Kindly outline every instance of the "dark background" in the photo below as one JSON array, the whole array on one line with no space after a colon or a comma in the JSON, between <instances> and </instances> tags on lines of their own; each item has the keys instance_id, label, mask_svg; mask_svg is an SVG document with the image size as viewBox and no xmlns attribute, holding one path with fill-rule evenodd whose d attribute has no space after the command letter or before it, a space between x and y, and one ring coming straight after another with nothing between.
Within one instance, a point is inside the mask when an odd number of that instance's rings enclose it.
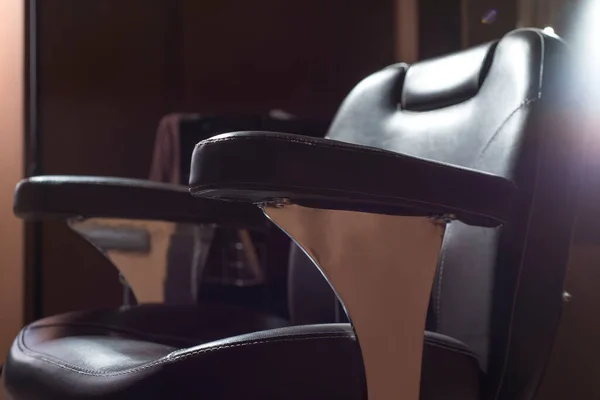
<instances>
[{"instance_id":1,"label":"dark background","mask_svg":"<svg viewBox=\"0 0 600 400\"><path fill-rule=\"evenodd\" d=\"M237 0L31 0L30 9L37 18L30 21L30 58L33 75L29 109L30 137L37 137L37 151L28 151L27 162L36 173L108 175L147 178L157 123L168 112L263 113L272 108L281 108L303 117L331 118L346 94L360 79L380 68L395 62L395 0L308 0L298 1L264 0L245 1ZM60 222L28 226L27 244L28 264L28 319L74 310L120 305L122 295L116 272L91 246L86 245ZM421 58L429 58L501 36L515 26L515 1L468 0L469 13L461 18L461 0L420 0L419 51ZM481 25L481 15L490 8L498 9L498 18L493 25Z\"/></svg>"}]
</instances>

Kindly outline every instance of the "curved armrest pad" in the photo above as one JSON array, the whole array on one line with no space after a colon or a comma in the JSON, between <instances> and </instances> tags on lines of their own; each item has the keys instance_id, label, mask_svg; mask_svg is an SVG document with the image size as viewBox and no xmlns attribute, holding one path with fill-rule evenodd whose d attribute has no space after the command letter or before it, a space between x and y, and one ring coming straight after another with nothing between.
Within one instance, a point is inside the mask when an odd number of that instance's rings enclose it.
<instances>
[{"instance_id":1,"label":"curved armrest pad","mask_svg":"<svg viewBox=\"0 0 600 400\"><path fill-rule=\"evenodd\" d=\"M374 148L326 139L314 139L297 135L263 132L240 132L215 136L198 144L193 153L190 183L192 195L204 197L255 202L267 202L277 198L288 198L294 203L311 207L340 209L398 215L422 215L453 214L465 223L486 226L496 226L509 219L517 192L516 185L507 179L473 170Z\"/></svg>"},{"instance_id":2,"label":"curved armrest pad","mask_svg":"<svg viewBox=\"0 0 600 400\"><path fill-rule=\"evenodd\" d=\"M215 223L239 227L264 226L265 219L260 210L251 204L236 204L207 199L200 201L192 197L185 186L157 183L145 180L119 178L76 176L38 176L20 181L15 189L14 211L17 216L26 219L38 219L84 217L160 220L188 223Z\"/></svg>"}]
</instances>

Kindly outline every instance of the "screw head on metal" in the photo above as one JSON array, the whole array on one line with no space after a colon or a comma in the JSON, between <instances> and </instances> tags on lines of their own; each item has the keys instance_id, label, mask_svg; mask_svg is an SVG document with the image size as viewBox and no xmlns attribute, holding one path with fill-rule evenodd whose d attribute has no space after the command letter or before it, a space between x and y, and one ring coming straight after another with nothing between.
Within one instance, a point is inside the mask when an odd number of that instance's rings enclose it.
<instances>
[{"instance_id":1,"label":"screw head on metal","mask_svg":"<svg viewBox=\"0 0 600 400\"><path fill-rule=\"evenodd\" d=\"M438 225L443 225L441 226L448 224L454 220L458 219L457 218L455 214L444 214L442 215L436 215L431 217L431 218L437 226Z\"/></svg>"},{"instance_id":2,"label":"screw head on metal","mask_svg":"<svg viewBox=\"0 0 600 400\"><path fill-rule=\"evenodd\" d=\"M282 208L293 203L287 198L275 198L267 201L263 201L255 203L257 206L264 210L267 206L268 207Z\"/></svg>"},{"instance_id":3,"label":"screw head on metal","mask_svg":"<svg viewBox=\"0 0 600 400\"><path fill-rule=\"evenodd\" d=\"M276 198L272 200L271 205L272 205L277 208L282 208L286 206L291 204L291 201L287 198Z\"/></svg>"}]
</instances>

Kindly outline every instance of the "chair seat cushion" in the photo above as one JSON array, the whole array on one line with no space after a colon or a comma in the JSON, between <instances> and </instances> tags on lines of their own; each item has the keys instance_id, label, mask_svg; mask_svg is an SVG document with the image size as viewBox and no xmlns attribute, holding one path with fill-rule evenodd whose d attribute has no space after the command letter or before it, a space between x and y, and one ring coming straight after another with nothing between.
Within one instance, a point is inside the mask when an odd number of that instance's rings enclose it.
<instances>
[{"instance_id":1,"label":"chair seat cushion","mask_svg":"<svg viewBox=\"0 0 600 400\"><path fill-rule=\"evenodd\" d=\"M4 368L4 387L13 400L48 399L160 399L177 398L229 399L242 398L281 399L366 399L366 394L360 350L350 324L307 325L280 328L286 323L275 318L229 308L213 309L189 306L139 306L122 310L110 310L68 314L44 319L25 327L14 342ZM425 332L421 399L470 400L479 399L480 368L476 358L464 344L440 334ZM243 325L238 323L245 320L247 332L239 332ZM226 334L218 340L215 335Z\"/></svg>"}]
</instances>

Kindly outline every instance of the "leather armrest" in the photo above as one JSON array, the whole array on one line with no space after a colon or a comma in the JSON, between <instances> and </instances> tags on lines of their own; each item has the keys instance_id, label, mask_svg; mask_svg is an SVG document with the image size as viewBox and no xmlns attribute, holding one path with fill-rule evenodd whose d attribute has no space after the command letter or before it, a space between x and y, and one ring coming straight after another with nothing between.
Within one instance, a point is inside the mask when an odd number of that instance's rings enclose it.
<instances>
[{"instance_id":1,"label":"leather armrest","mask_svg":"<svg viewBox=\"0 0 600 400\"><path fill-rule=\"evenodd\" d=\"M23 180L16 186L14 202L14 213L21 218L32 220L41 219L82 217L89 218L113 218L159 220L188 223L216 223L223 225L238 227L261 227L265 225L265 219L259 209L251 204L235 204L207 199L199 201L191 196L187 187L134 179L79 176L39 176Z\"/></svg>"},{"instance_id":2,"label":"leather armrest","mask_svg":"<svg viewBox=\"0 0 600 400\"><path fill-rule=\"evenodd\" d=\"M398 215L422 215L453 214L462 221L474 225L495 226L509 220L517 190L514 183L499 176L379 149L326 139L309 138L297 135L265 132L240 132L215 136L198 144L193 152L190 186L192 194L203 197L256 202L265 202L284 197L294 203L311 207L340 209Z\"/></svg>"}]
</instances>

